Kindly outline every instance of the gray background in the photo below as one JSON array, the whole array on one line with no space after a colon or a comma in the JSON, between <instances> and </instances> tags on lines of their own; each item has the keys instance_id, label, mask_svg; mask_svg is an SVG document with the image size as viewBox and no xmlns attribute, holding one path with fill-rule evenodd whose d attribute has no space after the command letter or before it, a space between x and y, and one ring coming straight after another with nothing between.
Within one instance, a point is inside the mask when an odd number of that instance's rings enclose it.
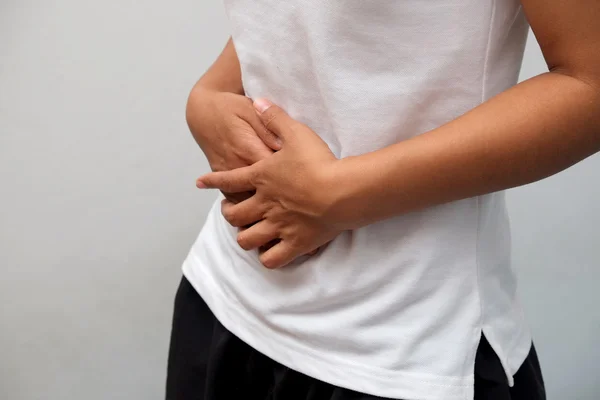
<instances>
[{"instance_id":1,"label":"gray background","mask_svg":"<svg viewBox=\"0 0 600 400\"><path fill-rule=\"evenodd\" d=\"M180 265L201 226L214 194L195 190L194 179L208 167L188 132L184 120L184 106L189 88L221 50L229 30L220 1L186 0L175 1L1 0L0 13L0 400L162 399L172 302L180 274ZM514 233L514 259L521 278L521 291L544 367L550 399L599 399L598 373L600 318L596 285L599 278L600 157L593 157L568 171L537 184L511 191L509 197ZM522 77L526 78L543 71L545 66L535 41L529 41Z\"/></svg>"}]
</instances>

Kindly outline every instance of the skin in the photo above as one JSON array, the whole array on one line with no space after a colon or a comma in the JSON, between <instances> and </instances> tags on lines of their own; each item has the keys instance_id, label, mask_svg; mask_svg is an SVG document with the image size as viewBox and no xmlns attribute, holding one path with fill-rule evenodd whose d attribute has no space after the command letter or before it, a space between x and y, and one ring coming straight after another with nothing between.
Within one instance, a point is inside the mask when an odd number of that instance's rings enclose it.
<instances>
[{"instance_id":1,"label":"skin","mask_svg":"<svg viewBox=\"0 0 600 400\"><path fill-rule=\"evenodd\" d=\"M221 54L209 69L194 86L189 95L186 110L186 119L192 135L206 156L212 171L227 171L251 165L272 155L274 151L281 149L281 141L277 136L267 129L253 108L252 101L244 95L239 61L231 38L227 43ZM225 204L236 204L252 196L255 191L231 192L222 190L226 200ZM278 242L276 238L269 243L261 243L261 251L266 251ZM241 232L246 226L239 226ZM315 254L317 249L308 253ZM247 225L252 225L253 220Z\"/></svg>"},{"instance_id":2,"label":"skin","mask_svg":"<svg viewBox=\"0 0 600 400\"><path fill-rule=\"evenodd\" d=\"M269 156L276 150L280 149L279 139L267 130L253 109L251 100L244 95L239 61L233 44L230 39L221 54L207 72L196 84L189 94L186 110L186 119L192 135L206 156L212 171L226 171L250 165ZM223 193L229 201L237 203L249 197L253 193Z\"/></svg>"},{"instance_id":3,"label":"skin","mask_svg":"<svg viewBox=\"0 0 600 400\"><path fill-rule=\"evenodd\" d=\"M523 9L537 38L550 71L525 81L489 100L454 121L416 137L367 154L337 160L313 130L289 117L283 110L265 100L254 101L257 112L264 124L282 140L282 148L274 154L247 167L204 175L196 181L199 188L217 188L230 192L255 191L255 195L238 204L224 202L223 213L226 219L235 226L259 222L239 234L238 241L243 248L252 249L274 238L280 239L279 243L261 255L260 260L268 269L281 267L303 254L331 240L345 230L358 228L387 218L432 206L532 183L559 172L600 151L600 19L600 3L596 0L522 0Z\"/></svg>"}]
</instances>

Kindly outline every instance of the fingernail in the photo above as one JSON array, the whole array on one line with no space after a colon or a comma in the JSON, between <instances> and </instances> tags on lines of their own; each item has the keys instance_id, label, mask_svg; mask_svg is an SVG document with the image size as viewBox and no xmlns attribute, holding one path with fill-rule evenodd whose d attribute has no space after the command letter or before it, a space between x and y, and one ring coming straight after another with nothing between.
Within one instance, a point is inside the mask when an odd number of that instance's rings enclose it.
<instances>
[{"instance_id":1,"label":"fingernail","mask_svg":"<svg viewBox=\"0 0 600 400\"><path fill-rule=\"evenodd\" d=\"M253 103L254 107L259 114L261 114L265 112L272 104L267 100L262 98L258 98L260 99L256 99Z\"/></svg>"},{"instance_id":2,"label":"fingernail","mask_svg":"<svg viewBox=\"0 0 600 400\"><path fill-rule=\"evenodd\" d=\"M207 187L201 180L197 180L196 183L197 188L202 189L208 188Z\"/></svg>"}]
</instances>

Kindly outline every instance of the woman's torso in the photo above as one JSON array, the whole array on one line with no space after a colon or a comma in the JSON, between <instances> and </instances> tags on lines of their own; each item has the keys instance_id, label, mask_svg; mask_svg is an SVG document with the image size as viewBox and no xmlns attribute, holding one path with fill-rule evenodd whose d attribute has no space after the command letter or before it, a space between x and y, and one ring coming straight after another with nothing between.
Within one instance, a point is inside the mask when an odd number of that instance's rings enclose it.
<instances>
[{"instance_id":1,"label":"woman's torso","mask_svg":"<svg viewBox=\"0 0 600 400\"><path fill-rule=\"evenodd\" d=\"M268 271L259 264L256 252L244 252L235 241L236 230L225 223L216 202L184 267L185 274L227 328L266 355L299 371L350 389L382 396L410 399L469 399L475 351L482 329L502 360L508 375L513 374L529 349L530 340L515 293L514 275L510 266L509 226L502 192L447 204L397 217L340 235L315 257L305 257L280 270ZM225 0L248 97L267 97L320 135L338 158L368 152L431 130L463 114L491 96L516 84L527 28L517 0L433 0L325 1Z\"/></svg>"}]
</instances>

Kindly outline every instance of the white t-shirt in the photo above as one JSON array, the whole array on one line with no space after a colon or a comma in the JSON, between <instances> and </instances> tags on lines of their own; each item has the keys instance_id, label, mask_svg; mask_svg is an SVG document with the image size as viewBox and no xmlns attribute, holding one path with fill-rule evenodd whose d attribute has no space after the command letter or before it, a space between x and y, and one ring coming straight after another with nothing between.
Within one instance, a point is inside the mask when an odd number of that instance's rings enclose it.
<instances>
[{"instance_id":1,"label":"white t-shirt","mask_svg":"<svg viewBox=\"0 0 600 400\"><path fill-rule=\"evenodd\" d=\"M379 396L412 400L464 400L473 398L474 360L480 336L483 331L504 366L509 382L530 350L531 338L517 297L515 276L510 264L510 239L504 192L462 200L393 218L342 234L316 255L302 258L285 268L270 271L259 264L257 251L243 251L236 242L237 231L221 217L218 198L184 265L183 272L224 326L248 344L274 360L300 372L337 386ZM517 0L328 0L225 0L241 65L244 89L249 97L267 97L319 134L339 158L376 150L435 128L455 118L517 82L528 26Z\"/></svg>"}]
</instances>

